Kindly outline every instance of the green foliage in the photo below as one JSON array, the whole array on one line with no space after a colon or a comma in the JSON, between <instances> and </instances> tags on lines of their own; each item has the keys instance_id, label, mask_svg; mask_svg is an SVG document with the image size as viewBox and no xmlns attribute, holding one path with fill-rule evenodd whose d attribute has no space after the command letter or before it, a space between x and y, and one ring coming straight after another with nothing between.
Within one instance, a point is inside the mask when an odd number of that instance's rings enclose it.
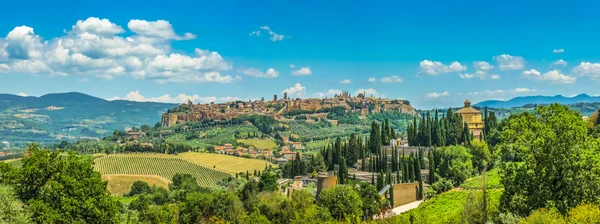
<instances>
[{"instance_id":1,"label":"green foliage","mask_svg":"<svg viewBox=\"0 0 600 224\"><path fill-rule=\"evenodd\" d=\"M447 146L434 151L436 153L435 157L439 158L440 162L438 166L438 171L440 176L448 179L452 181L455 186L459 185L472 175L473 171L472 160L472 155L468 152L466 148L462 146Z\"/></svg>"},{"instance_id":2,"label":"green foliage","mask_svg":"<svg viewBox=\"0 0 600 224\"><path fill-rule=\"evenodd\" d=\"M147 182L141 181L135 181L132 185L129 194L129 196L132 196L138 194L146 193L150 193L150 187Z\"/></svg>"},{"instance_id":3,"label":"green foliage","mask_svg":"<svg viewBox=\"0 0 600 224\"><path fill-rule=\"evenodd\" d=\"M473 140L475 141L472 141L468 148L469 148L469 153L473 156L472 159L472 164L474 169L479 173L485 172L488 167L489 167L489 163L491 159L491 154L488 147L488 144L482 141L477 140Z\"/></svg>"},{"instance_id":4,"label":"green foliage","mask_svg":"<svg viewBox=\"0 0 600 224\"><path fill-rule=\"evenodd\" d=\"M6 184L12 185L20 199L28 204L34 222L43 223L86 223L93 222L112 223L116 222L118 210L116 200L112 198L106 188L106 183L101 180L100 174L93 171L91 158L87 157L82 158L72 153L65 157L61 157L58 152L51 152L39 149L36 144L31 144L28 150L32 155L24 158L22 168L14 169L6 171L3 167L3 176L9 178L0 180Z\"/></svg>"},{"instance_id":5,"label":"green foliage","mask_svg":"<svg viewBox=\"0 0 600 224\"><path fill-rule=\"evenodd\" d=\"M361 182L356 188L356 190L359 194L362 202L362 209L364 217L370 218L371 217L381 210L384 206L383 202L380 195L378 193L377 189L373 185L366 182Z\"/></svg>"},{"instance_id":6,"label":"green foliage","mask_svg":"<svg viewBox=\"0 0 600 224\"><path fill-rule=\"evenodd\" d=\"M24 208L23 204L17 197L14 190L9 186L4 185L0 185L0 223L4 223L25 224L31 223L30 213Z\"/></svg>"},{"instance_id":7,"label":"green foliage","mask_svg":"<svg viewBox=\"0 0 600 224\"><path fill-rule=\"evenodd\" d=\"M359 219L363 216L362 207L362 201L359 195L352 187L345 185L337 185L337 186L330 188L321 191L319 197L317 201L317 205L328 208L333 218L337 220L344 220L348 219L353 220Z\"/></svg>"},{"instance_id":8,"label":"green foliage","mask_svg":"<svg viewBox=\"0 0 600 224\"><path fill-rule=\"evenodd\" d=\"M525 216L535 209L548 207L555 208L564 215L569 209L586 202L600 202L600 170L598 166L600 161L598 157L599 147L598 140L587 137L587 127L579 113L561 105L555 104L549 106L541 106L536 109L535 114L524 113L516 115L512 115L501 123L503 131L501 135L502 143L498 146L506 162L501 165L502 171L502 181L505 191L501 199L503 211L509 211L521 216Z\"/></svg>"},{"instance_id":9,"label":"green foliage","mask_svg":"<svg viewBox=\"0 0 600 224\"><path fill-rule=\"evenodd\" d=\"M503 187L500 180L501 180L499 172L500 172L500 168L495 168L491 170L486 172L487 178L486 177L487 183L487 185L486 183L488 189L499 189L503 188ZM481 183L483 175L479 175L460 185L461 188L470 190L481 189Z\"/></svg>"},{"instance_id":10,"label":"green foliage","mask_svg":"<svg viewBox=\"0 0 600 224\"><path fill-rule=\"evenodd\" d=\"M280 174L272 170L266 170L261 173L260 179L260 183L259 181L258 186L260 189L260 191L276 191L278 188L277 181L280 177Z\"/></svg>"},{"instance_id":11,"label":"green foliage","mask_svg":"<svg viewBox=\"0 0 600 224\"><path fill-rule=\"evenodd\" d=\"M562 215L555 209L548 209L542 208L531 213L528 217L524 218L519 221L520 224L536 224L540 223L549 224L566 224L568 223Z\"/></svg>"}]
</instances>

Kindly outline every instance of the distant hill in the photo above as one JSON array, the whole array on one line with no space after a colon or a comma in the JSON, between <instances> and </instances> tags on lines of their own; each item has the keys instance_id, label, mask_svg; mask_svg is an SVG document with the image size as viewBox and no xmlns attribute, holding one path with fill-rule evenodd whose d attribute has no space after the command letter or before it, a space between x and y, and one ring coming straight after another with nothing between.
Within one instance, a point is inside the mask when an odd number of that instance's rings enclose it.
<instances>
[{"instance_id":1,"label":"distant hill","mask_svg":"<svg viewBox=\"0 0 600 224\"><path fill-rule=\"evenodd\" d=\"M581 94L573 97L566 97L561 95L551 96L530 96L516 97L507 101L491 100L480 102L474 105L475 106L480 107L503 108L519 107L527 105L531 105L550 104L554 103L565 104L588 103L596 102L600 102L600 97L596 97L585 94Z\"/></svg>"},{"instance_id":2,"label":"distant hill","mask_svg":"<svg viewBox=\"0 0 600 224\"><path fill-rule=\"evenodd\" d=\"M54 93L36 97L25 97L9 94L0 94L0 141L8 141L13 145L25 144L29 142L39 142L43 143L56 142L61 138L69 140L91 138L100 138L109 134L116 129L121 130L133 126L138 127L144 124L153 125L161 120L161 114L177 104L146 102L135 102L122 100L110 101L81 93L70 92L68 93Z\"/></svg>"}]
</instances>

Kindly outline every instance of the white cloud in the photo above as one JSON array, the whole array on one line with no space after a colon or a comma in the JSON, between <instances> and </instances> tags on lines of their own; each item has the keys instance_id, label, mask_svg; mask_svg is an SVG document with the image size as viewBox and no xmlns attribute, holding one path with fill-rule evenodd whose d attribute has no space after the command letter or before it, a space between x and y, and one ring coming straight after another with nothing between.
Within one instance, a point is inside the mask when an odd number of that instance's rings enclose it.
<instances>
[{"instance_id":1,"label":"white cloud","mask_svg":"<svg viewBox=\"0 0 600 224\"><path fill-rule=\"evenodd\" d=\"M10 68L7 64L3 63L0 63L0 74L9 72Z\"/></svg>"},{"instance_id":2,"label":"white cloud","mask_svg":"<svg viewBox=\"0 0 600 224\"><path fill-rule=\"evenodd\" d=\"M373 83L376 82L376 78L372 77L373 78L369 78L368 81L369 82Z\"/></svg>"},{"instance_id":3,"label":"white cloud","mask_svg":"<svg viewBox=\"0 0 600 224\"><path fill-rule=\"evenodd\" d=\"M133 19L129 21L127 25L130 30L135 33L147 37L165 39L184 40L195 39L196 35L190 33L186 33L182 36L177 35L174 30L170 22L164 20L150 21Z\"/></svg>"},{"instance_id":4,"label":"white cloud","mask_svg":"<svg viewBox=\"0 0 600 224\"><path fill-rule=\"evenodd\" d=\"M338 83L343 84L350 84L351 82L351 80L347 79L343 79L345 80L342 80Z\"/></svg>"},{"instance_id":5,"label":"white cloud","mask_svg":"<svg viewBox=\"0 0 600 224\"><path fill-rule=\"evenodd\" d=\"M290 64L290 68L295 68L295 65L294 64Z\"/></svg>"},{"instance_id":6,"label":"white cloud","mask_svg":"<svg viewBox=\"0 0 600 224\"><path fill-rule=\"evenodd\" d=\"M26 97L29 95L23 92L19 92L17 95L19 96Z\"/></svg>"},{"instance_id":7,"label":"white cloud","mask_svg":"<svg viewBox=\"0 0 600 224\"><path fill-rule=\"evenodd\" d=\"M562 59L556 61L552 64L557 65L565 65L566 67L567 63L567 62Z\"/></svg>"},{"instance_id":8,"label":"white cloud","mask_svg":"<svg viewBox=\"0 0 600 224\"><path fill-rule=\"evenodd\" d=\"M487 71L493 68L494 67L487 62L485 61L475 61L477 62L473 62L474 67L478 70L485 71Z\"/></svg>"},{"instance_id":9,"label":"white cloud","mask_svg":"<svg viewBox=\"0 0 600 224\"><path fill-rule=\"evenodd\" d=\"M420 64L420 69L423 73L431 75L437 75L443 73L466 71L466 66L461 65L459 62L453 62L448 66L445 65L440 62L431 61L427 60L423 60Z\"/></svg>"},{"instance_id":10,"label":"white cloud","mask_svg":"<svg viewBox=\"0 0 600 224\"><path fill-rule=\"evenodd\" d=\"M151 79L158 83L181 82L214 82L227 83L241 78L220 74L233 68L231 63L226 61L216 52L195 48L195 55L186 55L172 52L171 41L176 40L186 40L195 38L194 34L188 33L177 35L168 21L160 20L156 21L136 20L131 20L127 25L132 34L124 37L120 36L128 33L122 27L106 19L91 17L85 20L80 20L61 36L45 41L34 33L34 29L26 26L15 27L5 38L0 38L0 59L9 69L0 69L0 72L23 74L41 74L65 76L70 75L95 76L111 79L115 76L124 75L130 75L139 79Z\"/></svg>"},{"instance_id":11,"label":"white cloud","mask_svg":"<svg viewBox=\"0 0 600 224\"><path fill-rule=\"evenodd\" d=\"M379 96L378 92L372 88L368 88L370 89L359 89L352 95L356 95L355 96L361 93L365 94L366 97L375 96Z\"/></svg>"},{"instance_id":12,"label":"white cloud","mask_svg":"<svg viewBox=\"0 0 600 224\"><path fill-rule=\"evenodd\" d=\"M492 75L489 77L493 80L496 80L501 79L501 76L496 74Z\"/></svg>"},{"instance_id":13,"label":"white cloud","mask_svg":"<svg viewBox=\"0 0 600 224\"><path fill-rule=\"evenodd\" d=\"M470 96L476 97L477 96L484 97L488 99L503 99L505 95L506 96L513 96L528 93L536 92L536 90L534 89L522 88L514 88L516 89L506 90L499 89L497 90L488 90L477 92L470 92L465 95Z\"/></svg>"},{"instance_id":14,"label":"white cloud","mask_svg":"<svg viewBox=\"0 0 600 224\"><path fill-rule=\"evenodd\" d=\"M279 72L278 72L272 68L270 68L265 72L263 72L255 68L251 68L244 70L243 73L250 76L262 78L275 78L279 77Z\"/></svg>"},{"instance_id":15,"label":"white cloud","mask_svg":"<svg viewBox=\"0 0 600 224\"><path fill-rule=\"evenodd\" d=\"M539 71L538 71L534 69L530 69L530 70L523 71L522 74L527 77L532 77L536 78L542 75L541 74Z\"/></svg>"},{"instance_id":16,"label":"white cloud","mask_svg":"<svg viewBox=\"0 0 600 224\"><path fill-rule=\"evenodd\" d=\"M291 38L291 36L287 36L280 34L278 34L271 30L272 29L268 26L261 26L260 29L265 30L269 33L270 39L273 42L281 41L286 38ZM250 34L250 36L260 36L260 30L256 31L252 31Z\"/></svg>"},{"instance_id":17,"label":"white cloud","mask_svg":"<svg viewBox=\"0 0 600 224\"><path fill-rule=\"evenodd\" d=\"M525 93L536 92L536 90L535 89L523 88L514 88L516 89L512 90L512 92L517 93Z\"/></svg>"},{"instance_id":18,"label":"white cloud","mask_svg":"<svg viewBox=\"0 0 600 224\"><path fill-rule=\"evenodd\" d=\"M313 96L317 97L317 98L332 97L337 94L341 94L342 92L341 90L335 89L329 89L327 92L323 93L324 92L319 92L313 93Z\"/></svg>"},{"instance_id":19,"label":"white cloud","mask_svg":"<svg viewBox=\"0 0 600 224\"><path fill-rule=\"evenodd\" d=\"M301 67L301 69L297 70L292 72L293 75L298 76L307 76L312 74L312 72L309 67Z\"/></svg>"},{"instance_id":20,"label":"white cloud","mask_svg":"<svg viewBox=\"0 0 600 224\"><path fill-rule=\"evenodd\" d=\"M122 27L115 24L111 22L107 19L101 19L94 17L90 17L83 21L79 19L76 24L72 28L72 32L75 32L77 34L82 34L86 33L95 34L103 36L113 36L113 35L125 32L125 31Z\"/></svg>"},{"instance_id":21,"label":"white cloud","mask_svg":"<svg viewBox=\"0 0 600 224\"><path fill-rule=\"evenodd\" d=\"M571 84L575 83L576 79L577 78L566 75L563 74L559 71L555 69L555 70L547 72L542 75L543 80L549 81L556 84Z\"/></svg>"},{"instance_id":22,"label":"white cloud","mask_svg":"<svg viewBox=\"0 0 600 224\"><path fill-rule=\"evenodd\" d=\"M536 80L543 81L548 81L555 84L571 84L575 83L576 79L575 77L570 76L562 74L561 72L555 69L555 70L547 72L543 74L542 74L538 71L534 69L532 69L528 71L523 71L523 75L524 77Z\"/></svg>"},{"instance_id":23,"label":"white cloud","mask_svg":"<svg viewBox=\"0 0 600 224\"><path fill-rule=\"evenodd\" d=\"M555 49L554 48L553 53L564 53L564 49Z\"/></svg>"},{"instance_id":24,"label":"white cloud","mask_svg":"<svg viewBox=\"0 0 600 224\"><path fill-rule=\"evenodd\" d=\"M217 103L222 102L231 102L239 100L242 100L242 98L229 96L224 97L206 96L202 97L196 94L192 95L181 94L171 97L168 93L157 97L146 97L137 90L129 92L126 96L122 97L115 96L107 100L124 100L142 102L151 102L174 103L187 103L189 99L194 103L199 103L204 104L213 102Z\"/></svg>"},{"instance_id":25,"label":"white cloud","mask_svg":"<svg viewBox=\"0 0 600 224\"><path fill-rule=\"evenodd\" d=\"M573 73L580 76L587 76L594 80L599 81L600 81L600 63L581 62L578 66L575 66L572 70Z\"/></svg>"},{"instance_id":26,"label":"white cloud","mask_svg":"<svg viewBox=\"0 0 600 224\"><path fill-rule=\"evenodd\" d=\"M437 98L448 96L451 94L447 91L445 91L440 93L435 92L429 93L426 94L425 97L428 98L432 99Z\"/></svg>"},{"instance_id":27,"label":"white cloud","mask_svg":"<svg viewBox=\"0 0 600 224\"><path fill-rule=\"evenodd\" d=\"M381 82L384 83L398 83L402 82L402 79L400 77L396 76L392 76L388 77L385 77L380 79Z\"/></svg>"},{"instance_id":28,"label":"white cloud","mask_svg":"<svg viewBox=\"0 0 600 224\"><path fill-rule=\"evenodd\" d=\"M523 69L524 67L525 61L522 57L518 56L512 56L507 54L503 54L498 56L493 57L499 64L499 68L502 70L514 70Z\"/></svg>"},{"instance_id":29,"label":"white cloud","mask_svg":"<svg viewBox=\"0 0 600 224\"><path fill-rule=\"evenodd\" d=\"M289 97L290 96L300 97L303 96L306 92L306 87L301 85L300 83L296 83L295 85L283 90L282 93L287 93Z\"/></svg>"},{"instance_id":30,"label":"white cloud","mask_svg":"<svg viewBox=\"0 0 600 224\"><path fill-rule=\"evenodd\" d=\"M258 31L252 31L253 32L249 33L249 36L260 36L260 33L262 32Z\"/></svg>"},{"instance_id":31,"label":"white cloud","mask_svg":"<svg viewBox=\"0 0 600 224\"><path fill-rule=\"evenodd\" d=\"M459 77L462 79L470 79L475 77L475 74L471 73L472 74L464 73L459 73Z\"/></svg>"}]
</instances>

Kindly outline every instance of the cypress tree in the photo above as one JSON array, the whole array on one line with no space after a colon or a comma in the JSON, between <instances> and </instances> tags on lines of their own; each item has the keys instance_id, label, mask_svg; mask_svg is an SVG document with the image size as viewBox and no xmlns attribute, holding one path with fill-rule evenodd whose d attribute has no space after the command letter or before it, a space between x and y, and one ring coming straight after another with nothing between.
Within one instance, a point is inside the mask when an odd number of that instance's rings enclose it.
<instances>
[{"instance_id":1,"label":"cypress tree","mask_svg":"<svg viewBox=\"0 0 600 224\"><path fill-rule=\"evenodd\" d=\"M374 173L372 173L371 184L375 186L375 180Z\"/></svg>"},{"instance_id":2,"label":"cypress tree","mask_svg":"<svg viewBox=\"0 0 600 224\"><path fill-rule=\"evenodd\" d=\"M339 183L341 184L345 184L347 183L348 173L348 169L346 165L345 160L344 158L341 158L338 174L339 174Z\"/></svg>"},{"instance_id":3,"label":"cypress tree","mask_svg":"<svg viewBox=\"0 0 600 224\"><path fill-rule=\"evenodd\" d=\"M371 153L375 154L379 154L381 143L381 139L380 130L379 126L376 121L373 121L372 123L370 136L369 140L369 148Z\"/></svg>"},{"instance_id":4,"label":"cypress tree","mask_svg":"<svg viewBox=\"0 0 600 224\"><path fill-rule=\"evenodd\" d=\"M429 172L428 181L430 185L434 183L435 183L435 160L433 150L434 149L430 150L428 154L429 166Z\"/></svg>"}]
</instances>

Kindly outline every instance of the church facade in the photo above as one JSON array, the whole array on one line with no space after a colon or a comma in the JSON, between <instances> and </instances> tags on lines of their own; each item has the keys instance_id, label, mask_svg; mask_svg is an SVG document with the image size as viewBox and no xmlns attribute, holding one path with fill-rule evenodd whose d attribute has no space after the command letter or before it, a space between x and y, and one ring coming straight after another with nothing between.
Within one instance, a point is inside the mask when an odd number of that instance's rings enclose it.
<instances>
[{"instance_id":1,"label":"church facade","mask_svg":"<svg viewBox=\"0 0 600 224\"><path fill-rule=\"evenodd\" d=\"M483 134L484 122L482 118L482 113L478 110L474 108L471 107L471 103L468 99L464 103L464 108L460 109L456 113L460 113L464 123L465 122L466 122L469 129L473 134L474 138L479 138L479 136Z\"/></svg>"}]
</instances>

